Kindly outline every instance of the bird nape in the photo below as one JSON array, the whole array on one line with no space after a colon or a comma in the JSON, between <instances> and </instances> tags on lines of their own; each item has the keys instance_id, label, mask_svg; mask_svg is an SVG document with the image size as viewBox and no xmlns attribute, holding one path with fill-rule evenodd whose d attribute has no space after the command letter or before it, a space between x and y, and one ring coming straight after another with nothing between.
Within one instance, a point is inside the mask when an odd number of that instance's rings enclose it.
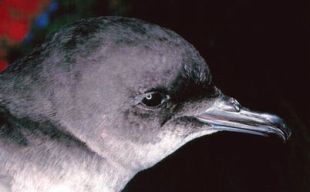
<instances>
[{"instance_id":1,"label":"bird nape","mask_svg":"<svg viewBox=\"0 0 310 192\"><path fill-rule=\"evenodd\" d=\"M120 191L135 174L154 165L191 140L218 132L234 132L264 136L275 136L284 141L290 136L290 131L279 117L270 114L255 112L243 107L234 99L225 95L213 84L211 74L207 64L191 44L175 33L165 28L136 19L117 17L101 17L78 21L61 29L47 39L45 43L29 55L14 63L4 72L0 74L0 113L1 117L0 140L0 187L12 192L43 192L70 191L79 192Z\"/></svg>"}]
</instances>

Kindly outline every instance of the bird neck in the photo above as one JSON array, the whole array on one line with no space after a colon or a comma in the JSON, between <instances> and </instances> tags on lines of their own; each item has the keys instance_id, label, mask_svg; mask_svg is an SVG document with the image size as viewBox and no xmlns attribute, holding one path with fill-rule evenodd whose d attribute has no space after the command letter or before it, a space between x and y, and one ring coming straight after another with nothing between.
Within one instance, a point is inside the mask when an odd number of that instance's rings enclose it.
<instances>
[{"instance_id":1,"label":"bird neck","mask_svg":"<svg viewBox=\"0 0 310 192\"><path fill-rule=\"evenodd\" d=\"M49 139L41 140L28 138L28 146L18 146L14 143L7 144L5 148L0 147L0 152L3 156L5 160L0 163L0 175L4 173L5 175L14 180L12 188L21 190L15 192L32 192L36 191L49 192L57 192L61 191L68 192L82 192L86 191L93 192L117 192L122 190L130 179L134 176L135 172L126 169L117 163L111 162L95 153L84 148L78 145L58 142Z\"/></svg>"},{"instance_id":2,"label":"bird neck","mask_svg":"<svg viewBox=\"0 0 310 192\"><path fill-rule=\"evenodd\" d=\"M101 190L103 191L107 191L116 192L121 191L132 178L136 173L130 170L127 170L120 166L116 164L107 162L104 166L107 168L105 169L110 171L104 173L105 179L104 180L106 190Z\"/></svg>"},{"instance_id":3,"label":"bird neck","mask_svg":"<svg viewBox=\"0 0 310 192\"><path fill-rule=\"evenodd\" d=\"M2 112L7 122L3 122L2 130L9 127L11 131L6 132L0 140L0 152L2 159L0 157L0 176L5 175L14 180L13 185L13 189L20 188L23 190L15 192L34 192L34 189L39 189L35 191L50 192L57 192L61 191L68 192L82 192L86 191L95 192L114 192L121 191L129 180L133 177L136 171L125 167L121 164L99 154L78 138L71 135L48 122L42 123L38 123L25 118L21 119L15 117L7 112Z\"/></svg>"}]
</instances>

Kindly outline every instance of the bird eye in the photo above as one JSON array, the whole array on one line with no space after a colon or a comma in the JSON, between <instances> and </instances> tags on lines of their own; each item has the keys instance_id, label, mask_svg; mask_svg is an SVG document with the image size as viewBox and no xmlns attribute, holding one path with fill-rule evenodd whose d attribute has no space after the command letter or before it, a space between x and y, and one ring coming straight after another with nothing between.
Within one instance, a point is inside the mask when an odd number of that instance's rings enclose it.
<instances>
[{"instance_id":1,"label":"bird eye","mask_svg":"<svg viewBox=\"0 0 310 192\"><path fill-rule=\"evenodd\" d=\"M147 92L142 100L142 102L145 106L152 107L156 107L160 105L165 102L168 98L168 96L158 92L149 92L148 94Z\"/></svg>"}]
</instances>

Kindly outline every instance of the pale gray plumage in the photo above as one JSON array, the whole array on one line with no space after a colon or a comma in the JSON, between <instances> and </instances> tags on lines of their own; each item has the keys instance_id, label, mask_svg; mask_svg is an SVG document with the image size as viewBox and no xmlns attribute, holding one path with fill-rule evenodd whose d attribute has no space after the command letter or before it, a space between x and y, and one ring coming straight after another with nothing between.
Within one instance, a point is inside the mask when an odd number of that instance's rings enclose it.
<instances>
[{"instance_id":1,"label":"pale gray plumage","mask_svg":"<svg viewBox=\"0 0 310 192\"><path fill-rule=\"evenodd\" d=\"M11 65L0 77L0 189L15 192L99 192L120 191L136 173L153 165L170 154L190 140L219 131L233 131L265 135L274 134L286 139L290 134L283 121L274 115L253 113L239 105L237 101L224 95L213 85L208 66L193 46L174 32L140 20L118 17L102 17L78 21L60 30L53 35L39 48L35 50L28 56Z\"/></svg>"}]
</instances>

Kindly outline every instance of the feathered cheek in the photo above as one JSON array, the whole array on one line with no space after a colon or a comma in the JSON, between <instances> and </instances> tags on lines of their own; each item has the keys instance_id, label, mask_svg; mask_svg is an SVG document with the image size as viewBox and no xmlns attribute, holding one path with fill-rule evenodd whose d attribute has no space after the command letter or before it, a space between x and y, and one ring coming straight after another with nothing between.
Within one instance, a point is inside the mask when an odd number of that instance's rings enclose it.
<instances>
[{"instance_id":1,"label":"feathered cheek","mask_svg":"<svg viewBox=\"0 0 310 192\"><path fill-rule=\"evenodd\" d=\"M104 139L108 137L108 133L105 133L107 132L103 130L101 133L101 138Z\"/></svg>"},{"instance_id":2,"label":"feathered cheek","mask_svg":"<svg viewBox=\"0 0 310 192\"><path fill-rule=\"evenodd\" d=\"M72 188L66 185L60 184L53 187L53 188L48 191L49 192L71 192L72 190Z\"/></svg>"}]
</instances>

